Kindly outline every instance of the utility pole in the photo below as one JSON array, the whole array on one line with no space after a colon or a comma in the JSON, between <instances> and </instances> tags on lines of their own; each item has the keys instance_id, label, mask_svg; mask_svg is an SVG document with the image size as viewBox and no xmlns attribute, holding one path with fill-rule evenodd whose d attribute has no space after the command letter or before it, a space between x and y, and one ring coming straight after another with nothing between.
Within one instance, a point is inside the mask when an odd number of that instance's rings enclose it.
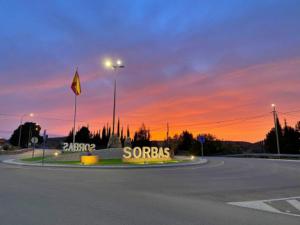
<instances>
[{"instance_id":1,"label":"utility pole","mask_svg":"<svg viewBox=\"0 0 300 225\"><path fill-rule=\"evenodd\" d=\"M274 104L272 104L273 112L272 110L273 114L274 122L276 137L277 150L277 154L280 154L280 147L279 142L278 127L277 120L278 120L276 108L276 105Z\"/></svg>"},{"instance_id":2,"label":"utility pole","mask_svg":"<svg viewBox=\"0 0 300 225\"><path fill-rule=\"evenodd\" d=\"M30 141L32 134L31 135L32 131L31 125L33 124L29 123L29 131L28 140L27 147L28 149L30 145Z\"/></svg>"},{"instance_id":3,"label":"utility pole","mask_svg":"<svg viewBox=\"0 0 300 225\"><path fill-rule=\"evenodd\" d=\"M23 123L23 119L26 114L25 114L21 116L20 122L19 137L18 143L18 147L21 148L21 139L22 131Z\"/></svg>"},{"instance_id":4,"label":"utility pole","mask_svg":"<svg viewBox=\"0 0 300 225\"><path fill-rule=\"evenodd\" d=\"M42 160L42 166L44 166L44 162L45 154L46 143L47 135L46 130L44 130L43 137L43 145Z\"/></svg>"}]
</instances>

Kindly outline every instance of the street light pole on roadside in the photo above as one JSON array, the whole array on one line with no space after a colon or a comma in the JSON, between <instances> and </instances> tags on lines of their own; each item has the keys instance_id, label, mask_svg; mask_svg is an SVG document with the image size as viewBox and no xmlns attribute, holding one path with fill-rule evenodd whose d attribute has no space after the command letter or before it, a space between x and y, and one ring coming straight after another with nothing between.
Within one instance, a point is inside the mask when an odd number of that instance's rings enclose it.
<instances>
[{"instance_id":1,"label":"street light pole on roadside","mask_svg":"<svg viewBox=\"0 0 300 225\"><path fill-rule=\"evenodd\" d=\"M19 136L18 145L20 149L21 147L21 138L22 132L23 120L25 116L29 116L32 117L35 115L32 113L28 114L30 115L26 114L23 114L20 119L20 125Z\"/></svg>"},{"instance_id":2,"label":"street light pole on roadside","mask_svg":"<svg viewBox=\"0 0 300 225\"><path fill-rule=\"evenodd\" d=\"M280 154L280 147L279 142L278 127L277 120L278 120L276 108L276 106L277 105L273 104L271 105L273 109L272 113L273 113L274 122L276 137L277 153L278 154Z\"/></svg>"},{"instance_id":3,"label":"street light pole on roadside","mask_svg":"<svg viewBox=\"0 0 300 225\"><path fill-rule=\"evenodd\" d=\"M37 132L37 126L39 126L39 124L36 124L32 122L33 124L29 124L29 128L28 143L27 147L28 149L30 144L31 146L31 139L33 136L35 132L36 130ZM33 127L31 126L33 125ZM32 130L33 129L33 132Z\"/></svg>"},{"instance_id":4,"label":"street light pole on roadside","mask_svg":"<svg viewBox=\"0 0 300 225\"><path fill-rule=\"evenodd\" d=\"M35 146L38 142L38 138L37 137L33 137L34 140L31 142L33 142L32 157L33 158L34 158ZM35 132L39 132L39 124L37 124L35 128Z\"/></svg>"},{"instance_id":5,"label":"street light pole on roadside","mask_svg":"<svg viewBox=\"0 0 300 225\"><path fill-rule=\"evenodd\" d=\"M29 130L28 139L27 148L29 148L30 143L31 131L32 133L31 128L31 124L29 124Z\"/></svg>"},{"instance_id":6,"label":"street light pole on roadside","mask_svg":"<svg viewBox=\"0 0 300 225\"><path fill-rule=\"evenodd\" d=\"M114 90L113 107L113 121L112 134L109 141L108 146L109 147L115 147L113 146L115 143L115 122L116 106L116 102L117 80L116 73L114 76ZM119 59L114 62L108 59L106 60L105 60L104 64L107 69L112 69L116 72L117 70L126 67L122 64L124 63Z\"/></svg>"}]
</instances>

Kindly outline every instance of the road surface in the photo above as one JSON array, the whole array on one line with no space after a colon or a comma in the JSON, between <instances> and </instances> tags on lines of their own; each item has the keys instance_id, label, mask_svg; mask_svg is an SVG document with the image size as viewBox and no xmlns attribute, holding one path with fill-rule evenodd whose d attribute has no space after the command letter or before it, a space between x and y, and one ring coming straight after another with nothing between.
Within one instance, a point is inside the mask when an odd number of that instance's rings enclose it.
<instances>
[{"instance_id":1,"label":"road surface","mask_svg":"<svg viewBox=\"0 0 300 225\"><path fill-rule=\"evenodd\" d=\"M60 168L37 168L0 164L0 225L7 225L95 225L170 225L239 225L277 225L300 225L300 219L300 188L300 161L281 161L260 159L216 158L212 157L207 164L199 166L179 168L127 169L82 169ZM0 156L0 160L7 156Z\"/></svg>"}]
</instances>

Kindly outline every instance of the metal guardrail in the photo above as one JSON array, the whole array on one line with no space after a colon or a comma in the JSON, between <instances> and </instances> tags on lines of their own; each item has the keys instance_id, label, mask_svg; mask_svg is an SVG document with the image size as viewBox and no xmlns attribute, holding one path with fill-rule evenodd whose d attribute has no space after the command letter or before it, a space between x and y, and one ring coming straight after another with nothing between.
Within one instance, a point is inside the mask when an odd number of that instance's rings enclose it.
<instances>
[{"instance_id":1,"label":"metal guardrail","mask_svg":"<svg viewBox=\"0 0 300 225\"><path fill-rule=\"evenodd\" d=\"M300 154L274 154L256 153L250 153L246 154L240 154L230 155L226 155L226 157L230 157L245 158L261 158L278 159L291 159L300 160Z\"/></svg>"}]
</instances>

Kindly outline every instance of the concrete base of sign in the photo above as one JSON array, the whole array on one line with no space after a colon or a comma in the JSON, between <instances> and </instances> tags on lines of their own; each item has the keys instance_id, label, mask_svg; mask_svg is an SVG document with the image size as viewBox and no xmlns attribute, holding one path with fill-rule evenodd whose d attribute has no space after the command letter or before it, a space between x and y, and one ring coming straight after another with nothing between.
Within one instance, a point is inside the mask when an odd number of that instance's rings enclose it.
<instances>
[{"instance_id":1,"label":"concrete base of sign","mask_svg":"<svg viewBox=\"0 0 300 225\"><path fill-rule=\"evenodd\" d=\"M99 157L94 155L90 155L92 156L81 156L81 163L84 165L94 165L98 163L99 159Z\"/></svg>"},{"instance_id":2,"label":"concrete base of sign","mask_svg":"<svg viewBox=\"0 0 300 225\"><path fill-rule=\"evenodd\" d=\"M121 148L111 148L107 149L102 149L93 151L92 154L97 156L101 159L121 159L123 154L123 149ZM47 161L80 161L81 157L87 155L87 153L85 152L73 152L75 153L69 152L64 152L66 153L61 153L57 156L51 155L53 157L48 157Z\"/></svg>"},{"instance_id":3,"label":"concrete base of sign","mask_svg":"<svg viewBox=\"0 0 300 225\"><path fill-rule=\"evenodd\" d=\"M118 136L114 134L112 135L111 135L109 140L107 148L122 148L122 144L120 139L119 136Z\"/></svg>"},{"instance_id":4,"label":"concrete base of sign","mask_svg":"<svg viewBox=\"0 0 300 225\"><path fill-rule=\"evenodd\" d=\"M102 159L121 159L123 154L123 149L121 148L107 148L109 149L104 149L96 150L92 153L95 155L97 155Z\"/></svg>"}]
</instances>

